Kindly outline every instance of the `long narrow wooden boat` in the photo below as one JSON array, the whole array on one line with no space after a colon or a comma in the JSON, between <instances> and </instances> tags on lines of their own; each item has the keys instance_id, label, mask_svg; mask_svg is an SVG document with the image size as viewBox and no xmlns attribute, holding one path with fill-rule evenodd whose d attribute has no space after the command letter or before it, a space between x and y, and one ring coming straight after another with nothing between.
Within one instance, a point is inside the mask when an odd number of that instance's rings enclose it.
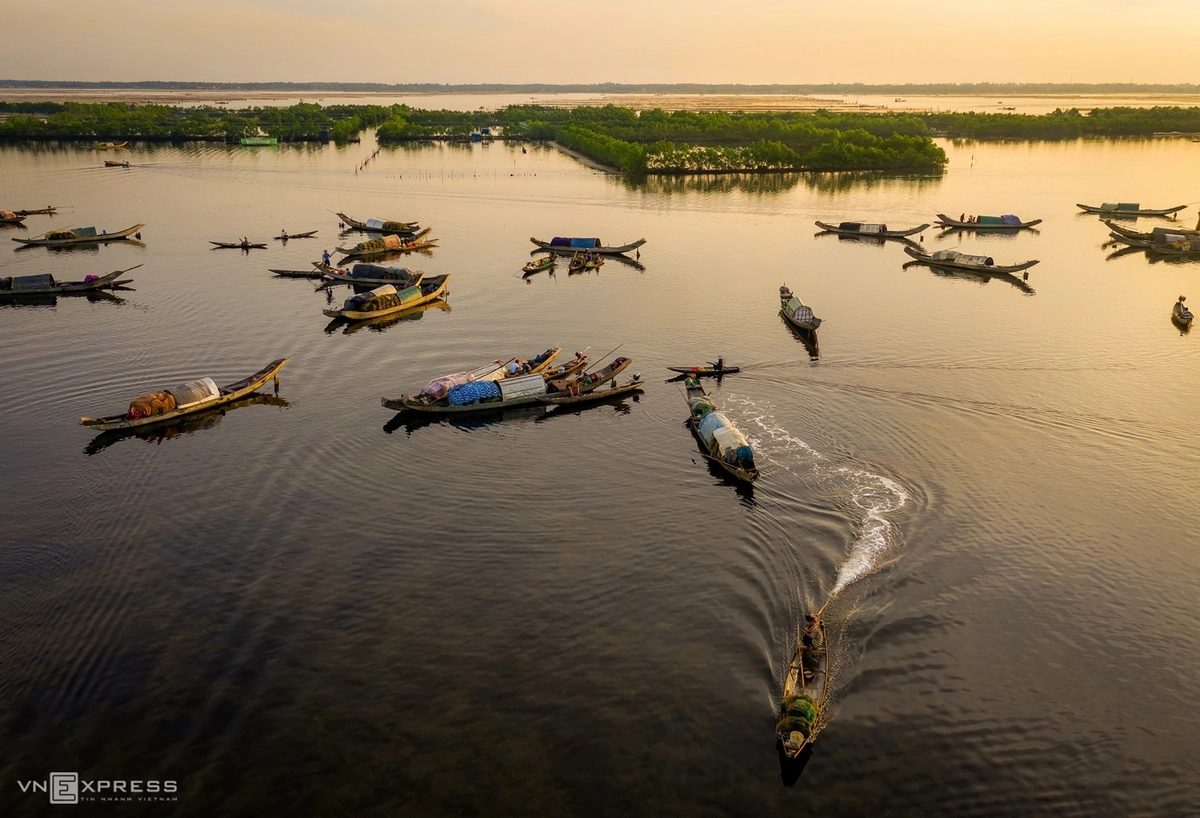
<instances>
[{"instance_id":1,"label":"long narrow wooden boat","mask_svg":"<svg viewBox=\"0 0 1200 818\"><path fill-rule=\"evenodd\" d=\"M827 634L823 621L813 616L797 639L793 656L785 674L778 721L776 725L776 737L784 754L793 759L798 758L803 750L814 742L824 725L823 717L829 691Z\"/></svg>"},{"instance_id":2,"label":"long narrow wooden boat","mask_svg":"<svg viewBox=\"0 0 1200 818\"><path fill-rule=\"evenodd\" d=\"M328 317L350 321L371 319L411 309L441 297L446 290L449 274L422 279L418 284L398 290L390 284L350 297L340 310L327 309L322 312Z\"/></svg>"},{"instance_id":3,"label":"long narrow wooden boat","mask_svg":"<svg viewBox=\"0 0 1200 818\"><path fill-rule=\"evenodd\" d=\"M410 287L420 282L423 277L423 272L403 267L389 267L367 264L356 264L350 268L342 268L328 267L319 262L313 262L314 267L321 272L321 278L327 283L343 283L357 286L390 284L402 288Z\"/></svg>"},{"instance_id":4,"label":"long narrow wooden boat","mask_svg":"<svg viewBox=\"0 0 1200 818\"><path fill-rule=\"evenodd\" d=\"M596 238L580 238L558 237L548 242L531 237L530 241L543 250L555 252L563 252L586 251L608 255L622 254L638 249L646 242L645 237L629 244L618 246L605 246Z\"/></svg>"},{"instance_id":5,"label":"long narrow wooden boat","mask_svg":"<svg viewBox=\"0 0 1200 818\"><path fill-rule=\"evenodd\" d=\"M137 224L124 230L113 233L102 232L97 233L95 227L76 228L68 230L60 230L50 231L39 237L27 239L14 237L12 240L28 246L45 246L49 247L66 246L76 244L88 244L105 243L127 239L138 232L145 224Z\"/></svg>"},{"instance_id":6,"label":"long narrow wooden boat","mask_svg":"<svg viewBox=\"0 0 1200 818\"><path fill-rule=\"evenodd\" d=\"M264 243L240 242L228 242L210 241L209 243L215 245L214 249L240 249L244 250L255 249L265 249L268 245Z\"/></svg>"},{"instance_id":7,"label":"long narrow wooden boat","mask_svg":"<svg viewBox=\"0 0 1200 818\"><path fill-rule=\"evenodd\" d=\"M1100 207L1077 203L1077 207L1087 213L1121 217L1156 216L1168 216L1183 210L1188 206L1186 204L1162 209L1144 209L1137 203L1103 203Z\"/></svg>"},{"instance_id":8,"label":"long narrow wooden boat","mask_svg":"<svg viewBox=\"0 0 1200 818\"><path fill-rule=\"evenodd\" d=\"M628 384L620 385L614 380L611 387L607 389L593 389L578 395L571 395L563 393L545 394L537 399L542 403L560 406L567 406L607 399L636 392L641 393L644 382L635 376Z\"/></svg>"},{"instance_id":9,"label":"long narrow wooden boat","mask_svg":"<svg viewBox=\"0 0 1200 818\"><path fill-rule=\"evenodd\" d=\"M823 322L823 319L817 318L813 313L811 307L803 304L799 298L793 294L787 286L783 285L779 289L781 307L780 312L788 323L800 330L811 333L815 332ZM906 247L906 252L910 249Z\"/></svg>"},{"instance_id":10,"label":"long narrow wooden boat","mask_svg":"<svg viewBox=\"0 0 1200 818\"><path fill-rule=\"evenodd\" d=\"M1022 271L1038 264L1040 260L1031 260L1012 265L996 265L992 257L965 254L955 250L943 250L928 254L905 246L904 251L918 262L931 265L980 272L1011 273Z\"/></svg>"},{"instance_id":11,"label":"long narrow wooden boat","mask_svg":"<svg viewBox=\"0 0 1200 818\"><path fill-rule=\"evenodd\" d=\"M432 228L426 227L408 237L390 233L359 243L352 247L336 247L337 251L348 256L374 255L379 253L396 252L408 252L426 249L436 246L437 240L426 239Z\"/></svg>"},{"instance_id":12,"label":"long narrow wooden boat","mask_svg":"<svg viewBox=\"0 0 1200 818\"><path fill-rule=\"evenodd\" d=\"M1110 229L1112 237L1124 243L1130 244L1134 241L1147 242L1153 242L1156 236L1168 233L1186 236L1200 236L1200 229L1177 228L1173 227L1169 228L1158 227L1149 232L1132 230L1111 220L1103 220L1104 224Z\"/></svg>"},{"instance_id":13,"label":"long narrow wooden boat","mask_svg":"<svg viewBox=\"0 0 1200 818\"><path fill-rule=\"evenodd\" d=\"M406 409L419 409L438 403L447 403L448 392L455 387L482 381L497 381L534 374L541 375L544 381L559 369L570 374L587 365L587 356L580 353L565 366L554 369L549 368L562 350L557 346L528 360L532 364L527 372L510 375L508 371L510 364L519 363L521 359L511 358L505 361L497 359L473 370L454 373L433 379L414 396L403 395L399 398L380 398L383 407L399 411Z\"/></svg>"},{"instance_id":14,"label":"long narrow wooden boat","mask_svg":"<svg viewBox=\"0 0 1200 818\"><path fill-rule=\"evenodd\" d=\"M383 406L390 409L439 414L457 414L493 410L535 403L547 390L547 383L539 372L514 377L495 379L482 379L452 387L445 398L431 402L425 402L405 397L398 401L383 399Z\"/></svg>"},{"instance_id":15,"label":"long narrow wooden boat","mask_svg":"<svg viewBox=\"0 0 1200 818\"><path fill-rule=\"evenodd\" d=\"M1193 321L1193 315L1189 309L1184 305L1185 297L1181 295L1172 308L1171 319L1179 326L1184 329L1189 328Z\"/></svg>"},{"instance_id":16,"label":"long narrow wooden boat","mask_svg":"<svg viewBox=\"0 0 1200 818\"><path fill-rule=\"evenodd\" d=\"M33 275L10 277L0 277L0 296L9 297L43 295L51 294L60 295L81 294L104 289L115 289L131 283L132 279L119 279L119 277L141 266L140 264L125 270L114 271L102 276L90 276L81 281L58 281L50 274Z\"/></svg>"},{"instance_id":17,"label":"long narrow wooden boat","mask_svg":"<svg viewBox=\"0 0 1200 818\"><path fill-rule=\"evenodd\" d=\"M121 167L128 168L130 165L128 161L105 160L104 165L107 167Z\"/></svg>"},{"instance_id":18,"label":"long narrow wooden boat","mask_svg":"<svg viewBox=\"0 0 1200 818\"><path fill-rule=\"evenodd\" d=\"M1042 219L1023 221L1014 215L1008 214L1001 216L978 216L976 221L964 221L953 218L941 213L936 213L938 227L949 230L972 231L980 232L1030 229L1041 223Z\"/></svg>"},{"instance_id":19,"label":"long narrow wooden boat","mask_svg":"<svg viewBox=\"0 0 1200 818\"><path fill-rule=\"evenodd\" d=\"M889 230L886 224L874 224L855 222L842 222L837 225L816 221L815 224L825 232L848 236L884 239L897 239L915 235L930 227L928 223L906 230Z\"/></svg>"},{"instance_id":20,"label":"long narrow wooden boat","mask_svg":"<svg viewBox=\"0 0 1200 818\"><path fill-rule=\"evenodd\" d=\"M612 380L631 364L631 360L623 356L618 356L610 364L594 373L554 379L548 382L548 392L552 393L575 394L585 394L594 390L605 383Z\"/></svg>"},{"instance_id":21,"label":"long narrow wooden boat","mask_svg":"<svg viewBox=\"0 0 1200 818\"><path fill-rule=\"evenodd\" d=\"M10 211L0 210L0 224L20 224L24 221L26 217L16 212Z\"/></svg>"},{"instance_id":22,"label":"long narrow wooden boat","mask_svg":"<svg viewBox=\"0 0 1200 818\"><path fill-rule=\"evenodd\" d=\"M322 270L314 268L307 270L293 270L268 268L270 272L279 277L292 278L317 279L321 279L323 275Z\"/></svg>"},{"instance_id":23,"label":"long narrow wooden boat","mask_svg":"<svg viewBox=\"0 0 1200 818\"><path fill-rule=\"evenodd\" d=\"M54 206L48 206L44 208L27 210L18 210L14 212L19 216L40 215L53 215L57 213L58 208Z\"/></svg>"},{"instance_id":24,"label":"long narrow wooden boat","mask_svg":"<svg viewBox=\"0 0 1200 818\"><path fill-rule=\"evenodd\" d=\"M273 379L278 388L278 373L288 361L286 357L272 362L254 374L239 381L218 388L210 377L156 393L149 393L155 397L149 400L136 399L132 402L130 411L123 414L105 417L80 417L80 424L100 431L135 428L170 422L181 417L221 406L247 396ZM152 411L171 407L167 411L146 413L141 410L148 406Z\"/></svg>"},{"instance_id":25,"label":"long narrow wooden boat","mask_svg":"<svg viewBox=\"0 0 1200 818\"><path fill-rule=\"evenodd\" d=\"M278 236L273 237L274 240L289 241L287 240L315 237L318 231L318 229L306 232L289 234L285 232Z\"/></svg>"},{"instance_id":26,"label":"long narrow wooden boat","mask_svg":"<svg viewBox=\"0 0 1200 818\"><path fill-rule=\"evenodd\" d=\"M726 374L737 373L741 371L740 367L732 366L723 366L718 368L715 363L708 362L708 366L702 367L693 366L691 367L678 367L670 366L666 368L670 371L686 375L690 375L710 377L719 377Z\"/></svg>"},{"instance_id":27,"label":"long narrow wooden boat","mask_svg":"<svg viewBox=\"0 0 1200 818\"><path fill-rule=\"evenodd\" d=\"M253 405L266 405L285 409L291 406L290 401L273 394L257 392L224 404L216 411L211 410L190 414L167 424L153 425L144 428L120 429L100 432L84 447L84 453L90 457L125 439L134 438L157 444L217 426L229 411Z\"/></svg>"},{"instance_id":28,"label":"long narrow wooden boat","mask_svg":"<svg viewBox=\"0 0 1200 818\"><path fill-rule=\"evenodd\" d=\"M689 415L687 424L705 452L708 458L738 480L745 482L753 482L760 476L755 464L753 451L745 437L724 414L718 411L716 404L704 392L701 386L688 388Z\"/></svg>"},{"instance_id":29,"label":"long narrow wooden boat","mask_svg":"<svg viewBox=\"0 0 1200 818\"><path fill-rule=\"evenodd\" d=\"M413 235L420 227L419 222L406 222L389 220L369 219L366 223L356 220L341 212L335 213L349 229L358 231L384 234Z\"/></svg>"}]
</instances>

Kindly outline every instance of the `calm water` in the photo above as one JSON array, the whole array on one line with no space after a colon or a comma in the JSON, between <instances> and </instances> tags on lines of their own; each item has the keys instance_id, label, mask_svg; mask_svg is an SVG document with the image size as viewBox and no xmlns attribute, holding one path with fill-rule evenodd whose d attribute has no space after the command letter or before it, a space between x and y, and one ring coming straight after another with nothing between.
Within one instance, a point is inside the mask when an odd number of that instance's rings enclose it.
<instances>
[{"instance_id":1,"label":"calm water","mask_svg":"<svg viewBox=\"0 0 1200 818\"><path fill-rule=\"evenodd\" d=\"M936 178L777 177L630 182L590 170L552 149L475 145L385 149L356 175L374 144L345 147L136 147L128 170L100 168L106 154L79 147L0 147L0 208L63 207L0 238L80 224L115 230L144 221L143 243L72 252L4 249L0 275L51 272L64 279L141 265L124 300L0 307L2 431L0 638L0 797L5 815L48 812L46 794L24 795L18 782L76 770L86 779L176 779L179 803L131 805L142 814L601 815L1180 815L1200 812L1195 717L1200 644L1196 469L1199 336L1173 327L1168 309L1181 292L1200 302L1200 263L1150 263L1139 254L1107 260L1106 228L1072 204L1127 200L1159 208L1200 199L1200 145L1183 142L950 145L950 170ZM649 381L643 397L563 415L525 408L473 420L409 422L380 407L379 398L417 389L431 377L558 344L599 355L616 346ZM411 266L452 275L450 310L355 332L328 328L311 281L274 279L266 268L302 268L338 243L334 212L430 223L442 246ZM907 268L902 250L814 235L813 220L868 219L908 228L940 211L1043 217L1039 233L986 238L925 236L926 248L958 246L1009 262L1039 257L1023 289ZM798 620L832 593L833 714L802 777L787 787L773 743L774 708ZM138 393L206 375L226 384L290 354L276 398L195 420L175 434L100 441L76 423L79 415L117 413ZM664 368L720 355L746 369L721 383L715 398L755 443L764 477L749 491L708 468L682 422L687 408ZM611 262L592 275L520 278L531 236L593 234L614 245L645 236L641 270ZM778 318L777 287L786 282L826 320L813 351ZM266 237L319 228L319 238L256 251L210 250L207 241Z\"/></svg>"}]
</instances>

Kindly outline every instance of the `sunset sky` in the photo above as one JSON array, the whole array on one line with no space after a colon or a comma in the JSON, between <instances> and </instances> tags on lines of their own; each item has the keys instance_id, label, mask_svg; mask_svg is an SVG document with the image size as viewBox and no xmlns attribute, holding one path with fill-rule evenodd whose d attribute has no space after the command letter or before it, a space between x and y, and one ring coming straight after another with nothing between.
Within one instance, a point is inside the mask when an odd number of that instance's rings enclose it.
<instances>
[{"instance_id":1,"label":"sunset sky","mask_svg":"<svg viewBox=\"0 0 1200 818\"><path fill-rule=\"evenodd\" d=\"M802 83L851 82L1200 82L1200 4L1195 0L1011 0L985 4L930 0L917 4L872 0L820 4L801 0L689 0L685 2L630 0L584 3L571 0L462 0L452 3L404 0L123 0L117 4L80 0L7 4L0 40L0 79L504 83L641 82Z\"/></svg>"}]
</instances>

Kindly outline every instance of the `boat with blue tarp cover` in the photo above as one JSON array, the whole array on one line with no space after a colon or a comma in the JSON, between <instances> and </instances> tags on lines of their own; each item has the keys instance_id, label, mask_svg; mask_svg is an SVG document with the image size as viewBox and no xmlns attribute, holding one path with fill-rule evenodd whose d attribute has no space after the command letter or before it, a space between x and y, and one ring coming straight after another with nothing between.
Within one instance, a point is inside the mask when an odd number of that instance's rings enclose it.
<instances>
[{"instance_id":1,"label":"boat with blue tarp cover","mask_svg":"<svg viewBox=\"0 0 1200 818\"><path fill-rule=\"evenodd\" d=\"M530 241L543 250L554 252L569 251L587 251L604 254L622 254L640 248L646 241L645 237L629 244L618 246L604 246L599 238L563 237L555 237L548 242L531 237Z\"/></svg>"},{"instance_id":2,"label":"boat with blue tarp cover","mask_svg":"<svg viewBox=\"0 0 1200 818\"><path fill-rule=\"evenodd\" d=\"M745 436L734 425L730 419L717 409L715 402L698 387L689 387L688 394L689 415L687 424L705 450L709 458L737 479L746 482L752 482L759 477L753 450Z\"/></svg>"},{"instance_id":3,"label":"boat with blue tarp cover","mask_svg":"<svg viewBox=\"0 0 1200 818\"><path fill-rule=\"evenodd\" d=\"M477 380L451 387L443 399L428 404L414 399L403 399L398 402L385 400L383 405L387 408L433 413L461 413L490 410L535 403L547 390L546 382L540 372L495 380Z\"/></svg>"},{"instance_id":4,"label":"boat with blue tarp cover","mask_svg":"<svg viewBox=\"0 0 1200 818\"><path fill-rule=\"evenodd\" d=\"M574 360L553 369L549 368L561 351L561 347L556 346L529 359L513 358L506 361L496 360L470 371L455 373L433 379L414 396L404 395L397 399L381 398L381 404L386 408L397 410L427 407L436 403L448 403L448 394L453 388L481 381L499 381L532 374L540 375L544 381L551 377L560 377L576 373L588 363L588 356L582 352L576 354Z\"/></svg>"}]
</instances>

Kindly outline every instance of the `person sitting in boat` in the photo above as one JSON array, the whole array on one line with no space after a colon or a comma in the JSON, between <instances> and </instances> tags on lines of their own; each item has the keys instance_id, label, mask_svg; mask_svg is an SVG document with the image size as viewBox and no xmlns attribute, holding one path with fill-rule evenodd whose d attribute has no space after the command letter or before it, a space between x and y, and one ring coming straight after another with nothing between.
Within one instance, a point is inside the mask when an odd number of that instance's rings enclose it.
<instances>
[{"instance_id":1,"label":"person sitting in boat","mask_svg":"<svg viewBox=\"0 0 1200 818\"><path fill-rule=\"evenodd\" d=\"M281 230L281 234L280 238L285 241L288 239L288 235L286 230Z\"/></svg>"},{"instance_id":2,"label":"person sitting in boat","mask_svg":"<svg viewBox=\"0 0 1200 818\"><path fill-rule=\"evenodd\" d=\"M815 650L823 647L824 641L823 631L820 625L820 621L817 615L809 613L805 615L806 624L801 637L801 643L804 648L810 650Z\"/></svg>"},{"instance_id":3,"label":"person sitting in boat","mask_svg":"<svg viewBox=\"0 0 1200 818\"><path fill-rule=\"evenodd\" d=\"M964 213L960 213L959 222L964 222L965 218L965 211Z\"/></svg>"},{"instance_id":4,"label":"person sitting in boat","mask_svg":"<svg viewBox=\"0 0 1200 818\"><path fill-rule=\"evenodd\" d=\"M685 388L692 388L699 387L700 383L699 376L694 373L688 375L685 381Z\"/></svg>"},{"instance_id":5,"label":"person sitting in boat","mask_svg":"<svg viewBox=\"0 0 1200 818\"><path fill-rule=\"evenodd\" d=\"M512 376L517 374L521 371L522 363L519 359L515 359L509 363L506 368L508 375Z\"/></svg>"}]
</instances>

